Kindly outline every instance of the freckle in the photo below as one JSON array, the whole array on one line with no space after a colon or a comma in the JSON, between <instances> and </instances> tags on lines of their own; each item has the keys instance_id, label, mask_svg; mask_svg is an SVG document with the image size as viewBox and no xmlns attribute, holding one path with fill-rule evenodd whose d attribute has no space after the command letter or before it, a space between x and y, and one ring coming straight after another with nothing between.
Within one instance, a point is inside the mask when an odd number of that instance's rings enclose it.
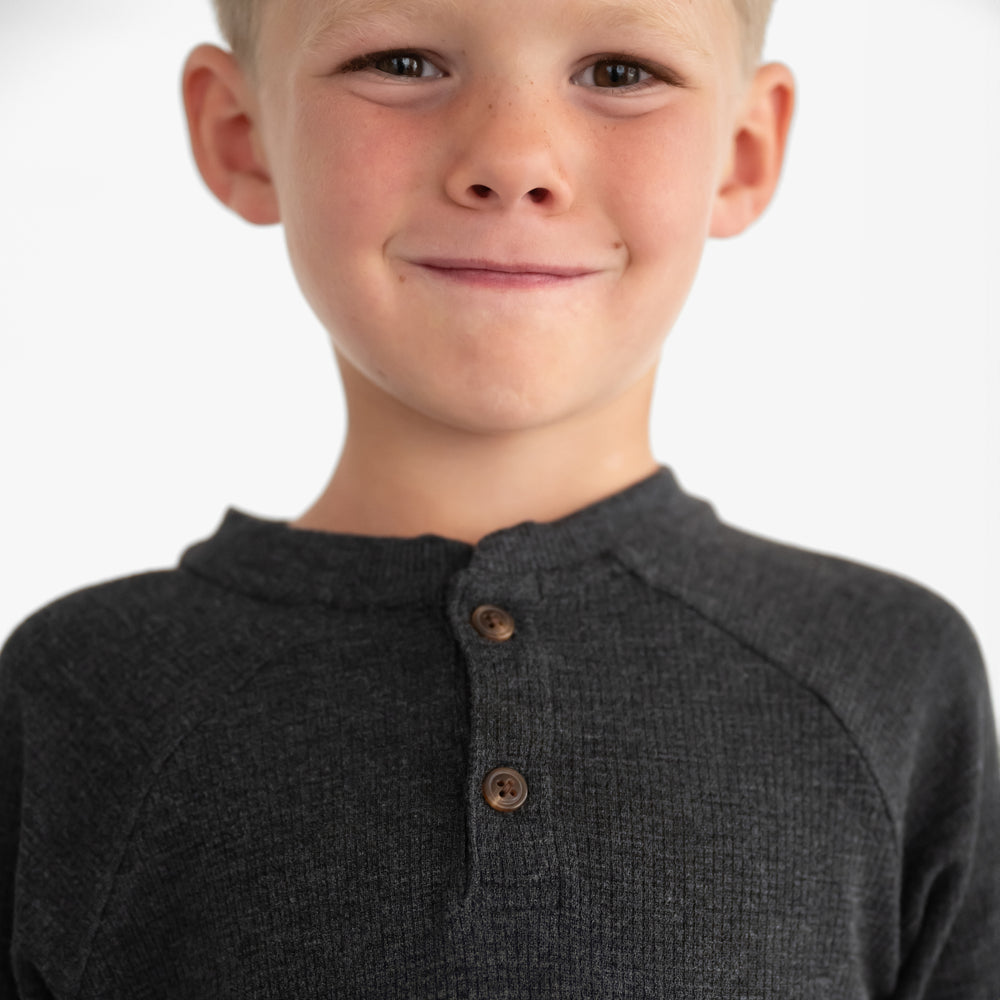
<instances>
[{"instance_id":1,"label":"freckle","mask_svg":"<svg viewBox=\"0 0 1000 1000\"><path fill-rule=\"evenodd\" d=\"M400 274L398 276L399 283L405 283L406 279L406 275Z\"/></svg>"},{"instance_id":2,"label":"freckle","mask_svg":"<svg viewBox=\"0 0 1000 1000\"><path fill-rule=\"evenodd\" d=\"M624 244L620 241L615 241L612 245L614 250L615 249L620 249L623 245Z\"/></svg>"}]
</instances>

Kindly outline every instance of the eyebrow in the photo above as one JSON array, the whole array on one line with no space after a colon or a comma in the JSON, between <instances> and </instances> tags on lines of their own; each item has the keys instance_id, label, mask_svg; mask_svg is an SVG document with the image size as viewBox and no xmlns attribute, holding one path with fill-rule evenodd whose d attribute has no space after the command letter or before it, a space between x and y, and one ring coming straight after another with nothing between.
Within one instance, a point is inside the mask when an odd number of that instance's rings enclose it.
<instances>
[{"instance_id":1,"label":"eyebrow","mask_svg":"<svg viewBox=\"0 0 1000 1000\"><path fill-rule=\"evenodd\" d=\"M395 23L410 23L430 19L436 14L458 13L462 5L462 0L325 0L316 16L307 23L304 33L305 47L311 47L333 32L349 32L376 25L391 25Z\"/></svg>"},{"instance_id":2,"label":"eyebrow","mask_svg":"<svg viewBox=\"0 0 1000 1000\"><path fill-rule=\"evenodd\" d=\"M587 26L608 29L650 31L676 39L686 47L700 55L709 55L695 13L695 8L711 0L698 0L698 4L679 0L599 0L589 0L587 9L582 18L582 23Z\"/></svg>"}]
</instances>

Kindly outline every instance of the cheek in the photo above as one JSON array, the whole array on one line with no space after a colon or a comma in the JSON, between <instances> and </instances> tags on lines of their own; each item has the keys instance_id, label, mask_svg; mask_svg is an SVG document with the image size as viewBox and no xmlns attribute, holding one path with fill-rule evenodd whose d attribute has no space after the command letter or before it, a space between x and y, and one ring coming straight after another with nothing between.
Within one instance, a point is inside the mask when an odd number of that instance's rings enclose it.
<instances>
[{"instance_id":1,"label":"cheek","mask_svg":"<svg viewBox=\"0 0 1000 1000\"><path fill-rule=\"evenodd\" d=\"M605 160L605 195L622 227L622 232L634 263L667 255L673 259L693 253L699 258L708 230L714 197L717 166L717 140L704 116L678 114L672 117L650 116L617 126Z\"/></svg>"},{"instance_id":2,"label":"cheek","mask_svg":"<svg viewBox=\"0 0 1000 1000\"><path fill-rule=\"evenodd\" d=\"M614 157L615 168L607 173L602 192L628 253L628 266L618 294L618 310L630 335L638 341L657 344L677 319L695 278L707 238L714 199L717 168L717 143L709 128L696 117L669 121L648 119L619 126L616 146L621 152Z\"/></svg>"},{"instance_id":3,"label":"cheek","mask_svg":"<svg viewBox=\"0 0 1000 1000\"><path fill-rule=\"evenodd\" d=\"M329 250L335 253L347 252L352 240L365 236L367 246L399 209L399 197L419 184L417 159L412 152L417 137L387 109L369 108L362 114L348 114L329 102L301 103L284 147L288 152L281 191L283 220L288 230L330 243Z\"/></svg>"},{"instance_id":4,"label":"cheek","mask_svg":"<svg viewBox=\"0 0 1000 1000\"><path fill-rule=\"evenodd\" d=\"M282 148L286 150L278 182L282 218L289 255L300 287L315 312L329 329L349 328L363 321L373 301L381 301L380 266L384 247L405 216L407 200L424 180L418 174L419 159L411 154L416 141L393 115L369 108L363 116L344 114L340 109L326 105L311 106L303 100L289 126Z\"/></svg>"}]
</instances>

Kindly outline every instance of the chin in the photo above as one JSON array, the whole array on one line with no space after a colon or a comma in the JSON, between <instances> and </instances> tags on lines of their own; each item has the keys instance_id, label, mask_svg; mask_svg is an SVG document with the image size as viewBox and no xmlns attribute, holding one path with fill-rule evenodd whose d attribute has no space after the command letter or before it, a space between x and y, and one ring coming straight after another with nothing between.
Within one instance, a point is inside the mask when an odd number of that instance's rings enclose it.
<instances>
[{"instance_id":1,"label":"chin","mask_svg":"<svg viewBox=\"0 0 1000 1000\"><path fill-rule=\"evenodd\" d=\"M482 435L516 435L551 428L571 421L599 408L598 401L565 398L559 391L528 393L495 387L488 391L476 394L462 400L450 399L446 405L441 405L440 398L421 408L425 416L438 423L466 433Z\"/></svg>"},{"instance_id":2,"label":"chin","mask_svg":"<svg viewBox=\"0 0 1000 1000\"><path fill-rule=\"evenodd\" d=\"M499 436L523 434L556 424L560 421L561 414L535 408L511 405L503 407L496 406L492 407L482 406L473 410L453 411L440 414L439 421L455 430L475 435L490 436Z\"/></svg>"}]
</instances>

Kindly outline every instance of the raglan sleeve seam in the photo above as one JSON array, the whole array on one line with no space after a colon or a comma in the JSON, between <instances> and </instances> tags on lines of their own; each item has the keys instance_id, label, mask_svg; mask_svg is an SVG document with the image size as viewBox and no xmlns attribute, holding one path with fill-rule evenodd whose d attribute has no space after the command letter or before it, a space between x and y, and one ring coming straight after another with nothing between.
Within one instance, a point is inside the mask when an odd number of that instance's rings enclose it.
<instances>
[{"instance_id":1,"label":"raglan sleeve seam","mask_svg":"<svg viewBox=\"0 0 1000 1000\"><path fill-rule=\"evenodd\" d=\"M861 763L864 770L875 789L892 834L892 845L895 858L900 862L903 852L901 822L895 815L888 795L863 741L829 699L815 686L808 683L785 663L741 634L737 629L713 616L660 581L648 579L645 575L640 575L646 584L664 595L727 636L756 657L780 672L799 687L809 693L835 722ZM634 568L627 566L631 572L635 572Z\"/></svg>"},{"instance_id":2,"label":"raglan sleeve seam","mask_svg":"<svg viewBox=\"0 0 1000 1000\"><path fill-rule=\"evenodd\" d=\"M149 765L134 806L126 822L122 824L123 830L113 863L108 866L108 876L96 914L82 949L79 977L72 991L73 1000L81 1000L98 938L107 916L128 850L141 824L146 805L174 755L178 752L184 743L223 711L225 700L248 684L277 657L273 655L262 658L242 675L239 682L220 689L218 697L167 744ZM301 643L297 650L323 645L323 639ZM288 655L289 649L283 649L281 655Z\"/></svg>"}]
</instances>

